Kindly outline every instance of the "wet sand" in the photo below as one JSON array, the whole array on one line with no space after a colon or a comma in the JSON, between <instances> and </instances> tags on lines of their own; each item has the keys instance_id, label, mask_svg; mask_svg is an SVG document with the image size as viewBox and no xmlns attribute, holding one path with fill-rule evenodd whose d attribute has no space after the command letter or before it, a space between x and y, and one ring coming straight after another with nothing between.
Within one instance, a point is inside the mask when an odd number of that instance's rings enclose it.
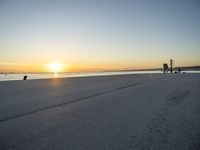
<instances>
[{"instance_id":1,"label":"wet sand","mask_svg":"<svg viewBox=\"0 0 200 150\"><path fill-rule=\"evenodd\" d=\"M9 149L16 150L36 150L41 149L64 150L134 150L132 149L141 150L196 150L200 149L200 74L148 74L144 75L121 75L111 76L50 79L19 81L14 81L0 82L0 149L5 150Z\"/></svg>"}]
</instances>

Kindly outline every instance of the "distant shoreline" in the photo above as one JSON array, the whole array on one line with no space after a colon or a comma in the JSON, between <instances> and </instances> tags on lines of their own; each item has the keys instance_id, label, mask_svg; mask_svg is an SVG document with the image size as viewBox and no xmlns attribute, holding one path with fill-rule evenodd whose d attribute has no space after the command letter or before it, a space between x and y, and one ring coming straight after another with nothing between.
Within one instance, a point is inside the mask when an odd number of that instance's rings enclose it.
<instances>
[{"instance_id":1,"label":"distant shoreline","mask_svg":"<svg viewBox=\"0 0 200 150\"><path fill-rule=\"evenodd\" d=\"M200 66L177 66L179 67L175 67L172 69L177 70L179 68L181 68L182 71L199 71L200 70ZM118 71L161 71L164 69L162 68L154 68L150 69L141 69L127 70L115 70Z\"/></svg>"}]
</instances>

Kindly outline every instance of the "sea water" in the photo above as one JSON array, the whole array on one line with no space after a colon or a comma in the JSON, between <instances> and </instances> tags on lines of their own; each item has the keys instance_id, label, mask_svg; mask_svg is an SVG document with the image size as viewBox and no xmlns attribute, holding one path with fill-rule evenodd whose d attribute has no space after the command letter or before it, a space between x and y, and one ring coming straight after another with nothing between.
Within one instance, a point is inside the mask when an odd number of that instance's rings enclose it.
<instances>
[{"instance_id":1,"label":"sea water","mask_svg":"<svg viewBox=\"0 0 200 150\"><path fill-rule=\"evenodd\" d=\"M28 80L34 79L38 79L55 78L59 78L76 77L93 76L99 76L116 75L134 74L143 74L162 73L162 71L104 71L106 72L101 71L101 72L78 72L71 73L67 72L59 73L0 73L0 81L18 80L23 80L24 75L25 76L28 76ZM190 73L200 73L200 71L185 71L183 72Z\"/></svg>"}]
</instances>

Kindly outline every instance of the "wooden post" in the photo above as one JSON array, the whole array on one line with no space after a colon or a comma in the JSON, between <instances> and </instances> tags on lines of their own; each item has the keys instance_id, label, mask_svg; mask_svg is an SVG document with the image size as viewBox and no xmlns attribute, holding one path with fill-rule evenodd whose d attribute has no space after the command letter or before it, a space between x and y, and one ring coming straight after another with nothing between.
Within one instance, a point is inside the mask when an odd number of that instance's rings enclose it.
<instances>
[{"instance_id":1,"label":"wooden post","mask_svg":"<svg viewBox=\"0 0 200 150\"><path fill-rule=\"evenodd\" d=\"M173 69L173 67L172 69L173 65L173 61L174 60L170 59L170 71L172 75Z\"/></svg>"}]
</instances>

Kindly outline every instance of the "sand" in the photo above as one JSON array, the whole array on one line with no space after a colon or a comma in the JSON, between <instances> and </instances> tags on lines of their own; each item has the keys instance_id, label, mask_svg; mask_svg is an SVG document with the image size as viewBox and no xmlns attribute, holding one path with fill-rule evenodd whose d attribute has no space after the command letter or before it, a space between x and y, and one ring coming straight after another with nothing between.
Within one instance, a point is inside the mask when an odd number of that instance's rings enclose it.
<instances>
[{"instance_id":1,"label":"sand","mask_svg":"<svg viewBox=\"0 0 200 150\"><path fill-rule=\"evenodd\" d=\"M16 150L118 150L192 150L196 150L200 149L200 74L148 74L144 75L124 75L110 76L52 79L0 82L0 149L5 150L9 149Z\"/></svg>"}]
</instances>

